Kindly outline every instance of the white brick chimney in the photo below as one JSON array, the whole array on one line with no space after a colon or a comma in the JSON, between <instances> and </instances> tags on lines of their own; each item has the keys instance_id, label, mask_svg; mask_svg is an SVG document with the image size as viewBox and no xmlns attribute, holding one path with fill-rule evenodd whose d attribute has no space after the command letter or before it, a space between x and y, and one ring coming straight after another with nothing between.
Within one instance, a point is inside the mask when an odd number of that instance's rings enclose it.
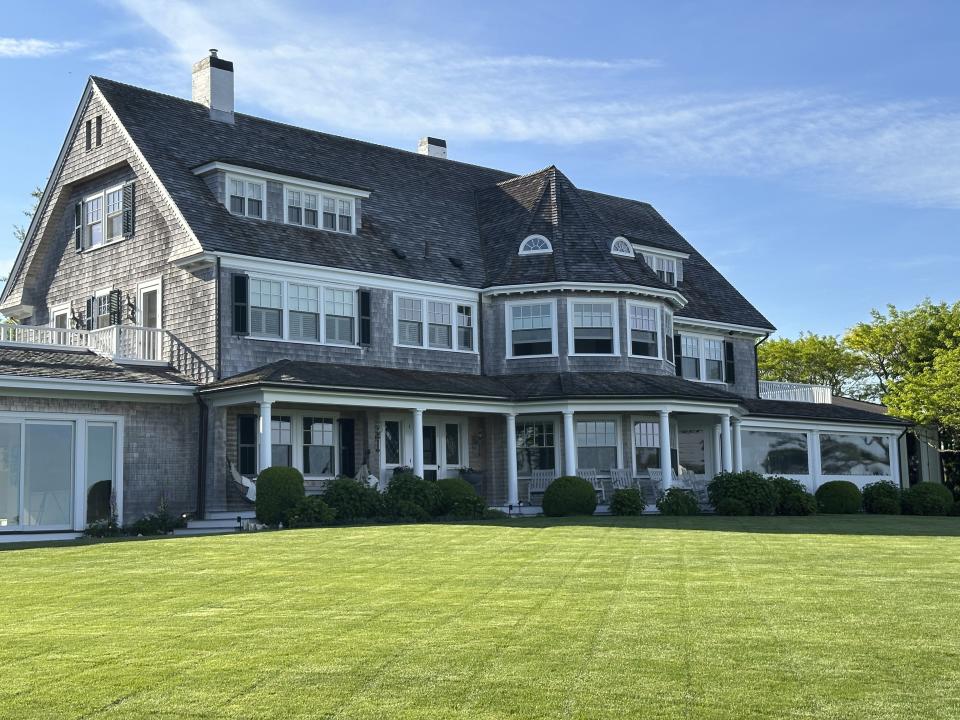
<instances>
[{"instance_id":1,"label":"white brick chimney","mask_svg":"<svg viewBox=\"0 0 960 720\"><path fill-rule=\"evenodd\" d=\"M446 140L430 137L424 137L419 140L418 147L418 153L434 157L443 158L447 158L447 145Z\"/></svg>"},{"instance_id":2,"label":"white brick chimney","mask_svg":"<svg viewBox=\"0 0 960 720\"><path fill-rule=\"evenodd\" d=\"M209 108L211 119L229 123L234 123L234 83L233 64L218 57L216 49L211 49L209 55L193 65L192 76L192 100Z\"/></svg>"}]
</instances>

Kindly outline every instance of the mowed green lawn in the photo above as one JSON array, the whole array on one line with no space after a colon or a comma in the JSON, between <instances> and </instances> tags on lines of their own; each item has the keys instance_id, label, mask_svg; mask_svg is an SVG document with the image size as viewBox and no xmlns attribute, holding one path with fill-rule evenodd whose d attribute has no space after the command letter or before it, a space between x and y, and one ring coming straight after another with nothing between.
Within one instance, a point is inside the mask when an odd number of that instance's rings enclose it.
<instances>
[{"instance_id":1,"label":"mowed green lawn","mask_svg":"<svg viewBox=\"0 0 960 720\"><path fill-rule=\"evenodd\" d=\"M957 718L960 705L960 518L887 518L866 516L803 518L651 518L356 527L0 551L0 717L7 718L663 718Z\"/></svg>"}]
</instances>

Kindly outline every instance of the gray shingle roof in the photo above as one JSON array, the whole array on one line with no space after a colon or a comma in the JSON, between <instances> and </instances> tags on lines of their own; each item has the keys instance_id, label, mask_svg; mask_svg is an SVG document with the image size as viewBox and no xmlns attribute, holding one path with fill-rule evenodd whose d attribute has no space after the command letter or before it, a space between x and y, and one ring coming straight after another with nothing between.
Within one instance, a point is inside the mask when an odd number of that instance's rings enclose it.
<instances>
[{"instance_id":1,"label":"gray shingle roof","mask_svg":"<svg viewBox=\"0 0 960 720\"><path fill-rule=\"evenodd\" d=\"M790 419L816 420L898 425L903 426L911 423L881 412L874 412L842 405L819 403L812 403L758 399L748 399L741 402L751 415Z\"/></svg>"},{"instance_id":2,"label":"gray shingle roof","mask_svg":"<svg viewBox=\"0 0 960 720\"><path fill-rule=\"evenodd\" d=\"M612 257L608 250L614 236L621 235L657 246L691 253L680 290L691 302L679 315L773 329L772 325L647 204L579 190L554 167L522 178L507 172L419 154L295 127L236 112L234 125L210 120L207 108L196 103L96 77L96 83L180 209L205 249L322 265L393 276L434 280L478 288L500 284L577 280L662 286L641 261ZM217 160L372 191L363 204L363 225L354 236L233 216L222 206L192 169ZM556 242L554 256L517 258L516 251L527 230L541 228Z\"/></svg>"},{"instance_id":3,"label":"gray shingle roof","mask_svg":"<svg viewBox=\"0 0 960 720\"><path fill-rule=\"evenodd\" d=\"M68 380L77 380L178 385L190 386L195 383L167 367L121 365L88 350L57 350L0 346L0 376L12 376Z\"/></svg>"}]
</instances>

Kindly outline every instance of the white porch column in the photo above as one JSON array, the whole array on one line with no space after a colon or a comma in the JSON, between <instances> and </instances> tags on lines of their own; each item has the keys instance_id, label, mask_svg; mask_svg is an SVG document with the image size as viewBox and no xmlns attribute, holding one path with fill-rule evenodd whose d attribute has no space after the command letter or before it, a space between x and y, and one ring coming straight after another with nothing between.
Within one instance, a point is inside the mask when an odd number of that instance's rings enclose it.
<instances>
[{"instance_id":1,"label":"white porch column","mask_svg":"<svg viewBox=\"0 0 960 720\"><path fill-rule=\"evenodd\" d=\"M272 466L272 434L271 430L272 422L272 402L261 401L259 405L258 436L258 473Z\"/></svg>"},{"instance_id":2,"label":"white porch column","mask_svg":"<svg viewBox=\"0 0 960 720\"><path fill-rule=\"evenodd\" d=\"M716 475L722 471L722 456L721 449L722 445L721 432L721 426L719 422L717 422L714 427L714 444L713 442L714 459L713 474Z\"/></svg>"},{"instance_id":3,"label":"white porch column","mask_svg":"<svg viewBox=\"0 0 960 720\"><path fill-rule=\"evenodd\" d=\"M821 464L821 451L820 434L819 430L811 430L808 436L808 455L809 469L812 487L810 491L815 493L821 482L822 469Z\"/></svg>"},{"instance_id":4,"label":"white porch column","mask_svg":"<svg viewBox=\"0 0 960 720\"><path fill-rule=\"evenodd\" d=\"M574 414L573 410L563 410L564 446L564 474L568 476L575 476L577 471L576 462L576 444Z\"/></svg>"},{"instance_id":5,"label":"white porch column","mask_svg":"<svg viewBox=\"0 0 960 720\"><path fill-rule=\"evenodd\" d=\"M721 422L722 458L722 464L724 472L733 472L732 442L731 437L731 425L729 415L721 415Z\"/></svg>"},{"instance_id":6,"label":"white porch column","mask_svg":"<svg viewBox=\"0 0 960 720\"><path fill-rule=\"evenodd\" d=\"M732 437L734 472L742 472L743 468L741 421L736 418L732 420L733 428L733 435Z\"/></svg>"},{"instance_id":7,"label":"white porch column","mask_svg":"<svg viewBox=\"0 0 960 720\"><path fill-rule=\"evenodd\" d=\"M413 419L413 435L412 439L413 453L413 474L422 478L424 471L423 448L423 415L424 411L421 407L412 409Z\"/></svg>"},{"instance_id":8,"label":"white porch column","mask_svg":"<svg viewBox=\"0 0 960 720\"><path fill-rule=\"evenodd\" d=\"M672 461L669 415L669 411L660 409L659 414L660 453L662 480L662 488L665 491L671 487L673 477L671 459Z\"/></svg>"},{"instance_id":9,"label":"white porch column","mask_svg":"<svg viewBox=\"0 0 960 720\"><path fill-rule=\"evenodd\" d=\"M891 479L893 483L902 488L903 488L903 475L900 460L900 450L899 446L901 437L893 435L888 437L889 447L889 452L891 471Z\"/></svg>"},{"instance_id":10,"label":"white porch column","mask_svg":"<svg viewBox=\"0 0 960 720\"><path fill-rule=\"evenodd\" d=\"M517 506L519 500L518 483L516 437L516 416L513 412L505 414L506 426L506 458L505 458L507 474L507 504Z\"/></svg>"}]
</instances>

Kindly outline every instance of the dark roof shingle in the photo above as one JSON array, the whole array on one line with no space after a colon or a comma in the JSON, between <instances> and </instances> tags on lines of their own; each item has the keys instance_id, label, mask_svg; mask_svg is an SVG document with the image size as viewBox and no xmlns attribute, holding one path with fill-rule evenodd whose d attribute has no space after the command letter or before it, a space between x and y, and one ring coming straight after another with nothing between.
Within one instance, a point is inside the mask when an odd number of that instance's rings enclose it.
<instances>
[{"instance_id":1,"label":"dark roof shingle","mask_svg":"<svg viewBox=\"0 0 960 720\"><path fill-rule=\"evenodd\" d=\"M0 376L12 376L67 380L75 380L176 385L190 386L194 383L168 367L151 366L121 365L88 350L59 350L9 346L0 346Z\"/></svg>"}]
</instances>

